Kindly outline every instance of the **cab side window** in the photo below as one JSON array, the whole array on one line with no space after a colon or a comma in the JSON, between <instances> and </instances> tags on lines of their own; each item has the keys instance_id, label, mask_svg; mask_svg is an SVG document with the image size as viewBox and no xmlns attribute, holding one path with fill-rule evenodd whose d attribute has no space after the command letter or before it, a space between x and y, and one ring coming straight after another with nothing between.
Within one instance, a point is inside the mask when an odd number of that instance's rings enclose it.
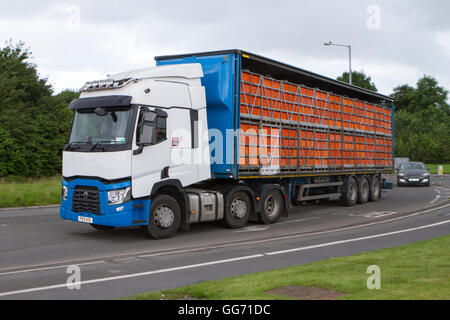
<instances>
[{"instance_id":1,"label":"cab side window","mask_svg":"<svg viewBox=\"0 0 450 320\"><path fill-rule=\"evenodd\" d=\"M158 117L156 121L156 135L155 144L157 144L165 141L166 139L167 141L167 118Z\"/></svg>"},{"instance_id":2,"label":"cab side window","mask_svg":"<svg viewBox=\"0 0 450 320\"><path fill-rule=\"evenodd\" d=\"M140 112L138 121L139 125L136 134L136 140L138 145L142 144L146 146L154 145L158 144L167 140L167 116L161 116L154 112L147 110Z\"/></svg>"}]
</instances>

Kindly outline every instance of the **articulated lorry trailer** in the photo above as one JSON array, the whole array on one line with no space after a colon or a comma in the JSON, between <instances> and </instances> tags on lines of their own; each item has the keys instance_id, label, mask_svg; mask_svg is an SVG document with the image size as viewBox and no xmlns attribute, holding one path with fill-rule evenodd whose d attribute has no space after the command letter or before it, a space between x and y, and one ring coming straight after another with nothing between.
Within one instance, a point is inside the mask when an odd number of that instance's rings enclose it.
<instances>
[{"instance_id":1,"label":"articulated lorry trailer","mask_svg":"<svg viewBox=\"0 0 450 320\"><path fill-rule=\"evenodd\" d=\"M221 51L156 57L156 67L126 72L114 75L105 80L87 82L81 90L80 98L73 101L68 107L75 112L69 140L63 153L63 170L61 214L62 219L91 224L94 228L106 230L118 227L140 226L152 238L166 238L175 234L179 228L189 229L190 224L220 220L230 228L243 228L249 220L267 224L276 223L293 205L324 199L339 199L342 204L349 206L380 200L383 186L382 174L393 173L393 102L390 97L341 82L244 51L229 50Z\"/></svg>"}]
</instances>

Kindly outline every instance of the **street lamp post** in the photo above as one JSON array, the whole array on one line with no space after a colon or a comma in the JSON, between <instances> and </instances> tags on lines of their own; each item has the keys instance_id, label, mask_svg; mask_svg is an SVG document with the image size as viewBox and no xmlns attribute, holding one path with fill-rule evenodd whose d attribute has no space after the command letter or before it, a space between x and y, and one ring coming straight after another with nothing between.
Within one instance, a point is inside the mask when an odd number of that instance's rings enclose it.
<instances>
[{"instance_id":1,"label":"street lamp post","mask_svg":"<svg viewBox=\"0 0 450 320\"><path fill-rule=\"evenodd\" d=\"M332 46L347 47L349 50L349 84L352 85L352 69L351 52L351 45L345 45L332 43L331 41L328 42L323 44L326 46Z\"/></svg>"}]
</instances>

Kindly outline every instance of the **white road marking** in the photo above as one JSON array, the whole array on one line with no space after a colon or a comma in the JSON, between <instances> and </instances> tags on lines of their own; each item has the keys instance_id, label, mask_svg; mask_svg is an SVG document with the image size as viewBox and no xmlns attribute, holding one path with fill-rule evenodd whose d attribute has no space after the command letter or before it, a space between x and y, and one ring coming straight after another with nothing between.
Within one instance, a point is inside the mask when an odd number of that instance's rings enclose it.
<instances>
[{"instance_id":1,"label":"white road marking","mask_svg":"<svg viewBox=\"0 0 450 320\"><path fill-rule=\"evenodd\" d=\"M77 283L72 283L72 285L84 285L103 282L125 279L129 278L145 276L157 274L177 271L196 268L213 265L233 262L252 259L261 257L265 256L262 254L256 254L258 255L245 256L236 258L221 260L212 261L203 263L196 264L157 270L139 273L125 275L119 276L96 279L84 281ZM61 288L67 288L67 284L59 284L55 285L33 288L20 290L0 293L0 297L8 296L27 293L42 291Z\"/></svg>"},{"instance_id":2,"label":"white road marking","mask_svg":"<svg viewBox=\"0 0 450 320\"><path fill-rule=\"evenodd\" d=\"M7 225L5 224L1 224L0 227L7 227Z\"/></svg>"},{"instance_id":3,"label":"white road marking","mask_svg":"<svg viewBox=\"0 0 450 320\"><path fill-rule=\"evenodd\" d=\"M442 195L438 194L433 201L429 202L429 204L432 204L436 202L441 196Z\"/></svg>"},{"instance_id":4,"label":"white road marking","mask_svg":"<svg viewBox=\"0 0 450 320\"><path fill-rule=\"evenodd\" d=\"M270 255L268 256L294 252L307 250L324 247L347 243L377 238L393 235L414 231L418 230L437 226L445 224L450 223L450 220L446 220L441 222L423 226L414 228L407 229L386 233L363 237L344 240L332 242L316 245L285 250L266 253L266 255Z\"/></svg>"},{"instance_id":5,"label":"white road marking","mask_svg":"<svg viewBox=\"0 0 450 320\"><path fill-rule=\"evenodd\" d=\"M58 266L47 267L41 268L31 269L15 271L0 273L0 276L4 276L9 275L23 273L28 273L37 271L41 271L57 269L66 268L70 266L71 265L60 265ZM86 263L76 264L78 266L90 265L95 264L105 263L105 261L93 261L95 262L90 262Z\"/></svg>"},{"instance_id":6,"label":"white road marking","mask_svg":"<svg viewBox=\"0 0 450 320\"><path fill-rule=\"evenodd\" d=\"M398 213L396 212L383 212L376 211L367 213L351 214L347 214L345 215L358 217L373 218L379 218L393 215Z\"/></svg>"},{"instance_id":7,"label":"white road marking","mask_svg":"<svg viewBox=\"0 0 450 320\"><path fill-rule=\"evenodd\" d=\"M450 223L450 220L446 220L441 222L414 228L407 229L381 234L332 242L287 250L265 253L222 260L218 260L202 263L177 267L156 270L119 276L102 278L78 282L75 284L84 285L105 282L145 276L157 274L197 268L219 264L227 263L263 257L289 253L313 249L323 247L365 240L399 234L437 226ZM60 284L56 285L47 286L0 293L0 297L8 296L27 293L56 289L67 287L67 284Z\"/></svg>"},{"instance_id":8,"label":"white road marking","mask_svg":"<svg viewBox=\"0 0 450 320\"><path fill-rule=\"evenodd\" d=\"M130 262L135 261L138 259L135 257L129 257L125 258L115 259L112 261L117 262Z\"/></svg>"},{"instance_id":9,"label":"white road marking","mask_svg":"<svg viewBox=\"0 0 450 320\"><path fill-rule=\"evenodd\" d=\"M170 248L163 252L158 252L158 250L152 251L143 251L119 255L113 255L97 257L97 259L106 259L123 256L136 256L139 258L146 258L155 257L174 254L195 252L209 250L217 249L235 246L240 246L261 243L284 240L303 237L332 233L350 230L363 227L371 226L407 218L445 208L450 206L450 203L442 206L391 219L373 222L355 226L331 230L300 234L289 235L266 239L258 240L245 240L245 239L238 243L223 244L219 244L211 246L191 249L182 249ZM71 265L79 265L85 261L91 260L88 258L84 259L59 261L54 263L68 264L64 267ZM10 268L0 269L0 273L2 271L34 267L37 268L46 265L40 264L38 265L33 265ZM45 270L51 268L61 268L61 266L57 266L55 267L43 267L38 269ZM28 272L28 270L19 270L18 273ZM37 269L31 269L32 272Z\"/></svg>"},{"instance_id":10,"label":"white road marking","mask_svg":"<svg viewBox=\"0 0 450 320\"><path fill-rule=\"evenodd\" d=\"M276 225L278 225L290 223L294 223L306 221L311 220L321 219L318 217L311 217L309 218L297 219L293 220L289 220L276 223Z\"/></svg>"},{"instance_id":11,"label":"white road marking","mask_svg":"<svg viewBox=\"0 0 450 320\"><path fill-rule=\"evenodd\" d=\"M251 232L265 231L265 230L269 229L269 226L252 226L250 227L246 227L236 231L232 231L232 233L236 233Z\"/></svg>"}]
</instances>

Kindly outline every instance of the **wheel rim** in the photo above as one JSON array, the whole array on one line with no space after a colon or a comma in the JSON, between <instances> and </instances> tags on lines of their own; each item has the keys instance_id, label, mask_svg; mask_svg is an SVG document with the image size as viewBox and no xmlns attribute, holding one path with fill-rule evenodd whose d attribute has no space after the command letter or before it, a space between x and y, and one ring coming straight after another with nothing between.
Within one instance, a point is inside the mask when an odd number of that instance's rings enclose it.
<instances>
[{"instance_id":1,"label":"wheel rim","mask_svg":"<svg viewBox=\"0 0 450 320\"><path fill-rule=\"evenodd\" d=\"M357 197L356 188L356 184L353 182L351 182L349 187L349 191L350 199L352 202L356 201Z\"/></svg>"},{"instance_id":2,"label":"wheel rim","mask_svg":"<svg viewBox=\"0 0 450 320\"><path fill-rule=\"evenodd\" d=\"M232 202L231 207L231 212L233 216L239 219L240 219L244 218L247 212L247 205L244 200L239 199L236 199Z\"/></svg>"},{"instance_id":3,"label":"wheel rim","mask_svg":"<svg viewBox=\"0 0 450 320\"><path fill-rule=\"evenodd\" d=\"M272 217L277 215L279 209L279 205L275 198L272 196L268 196L266 199L264 206L265 212L268 217Z\"/></svg>"},{"instance_id":4,"label":"wheel rim","mask_svg":"<svg viewBox=\"0 0 450 320\"><path fill-rule=\"evenodd\" d=\"M167 206L159 206L155 212L155 216L154 220L157 226L161 229L166 229L173 225L175 215L174 214L172 210L172 209Z\"/></svg>"},{"instance_id":5,"label":"wheel rim","mask_svg":"<svg viewBox=\"0 0 450 320\"><path fill-rule=\"evenodd\" d=\"M379 197L380 190L379 186L380 186L379 180L376 178L375 180L374 178L374 183L373 194L376 199Z\"/></svg>"},{"instance_id":6,"label":"wheel rim","mask_svg":"<svg viewBox=\"0 0 450 320\"><path fill-rule=\"evenodd\" d=\"M368 180L365 180L362 185L362 195L365 200L367 200L369 197L369 185L367 181Z\"/></svg>"}]
</instances>

